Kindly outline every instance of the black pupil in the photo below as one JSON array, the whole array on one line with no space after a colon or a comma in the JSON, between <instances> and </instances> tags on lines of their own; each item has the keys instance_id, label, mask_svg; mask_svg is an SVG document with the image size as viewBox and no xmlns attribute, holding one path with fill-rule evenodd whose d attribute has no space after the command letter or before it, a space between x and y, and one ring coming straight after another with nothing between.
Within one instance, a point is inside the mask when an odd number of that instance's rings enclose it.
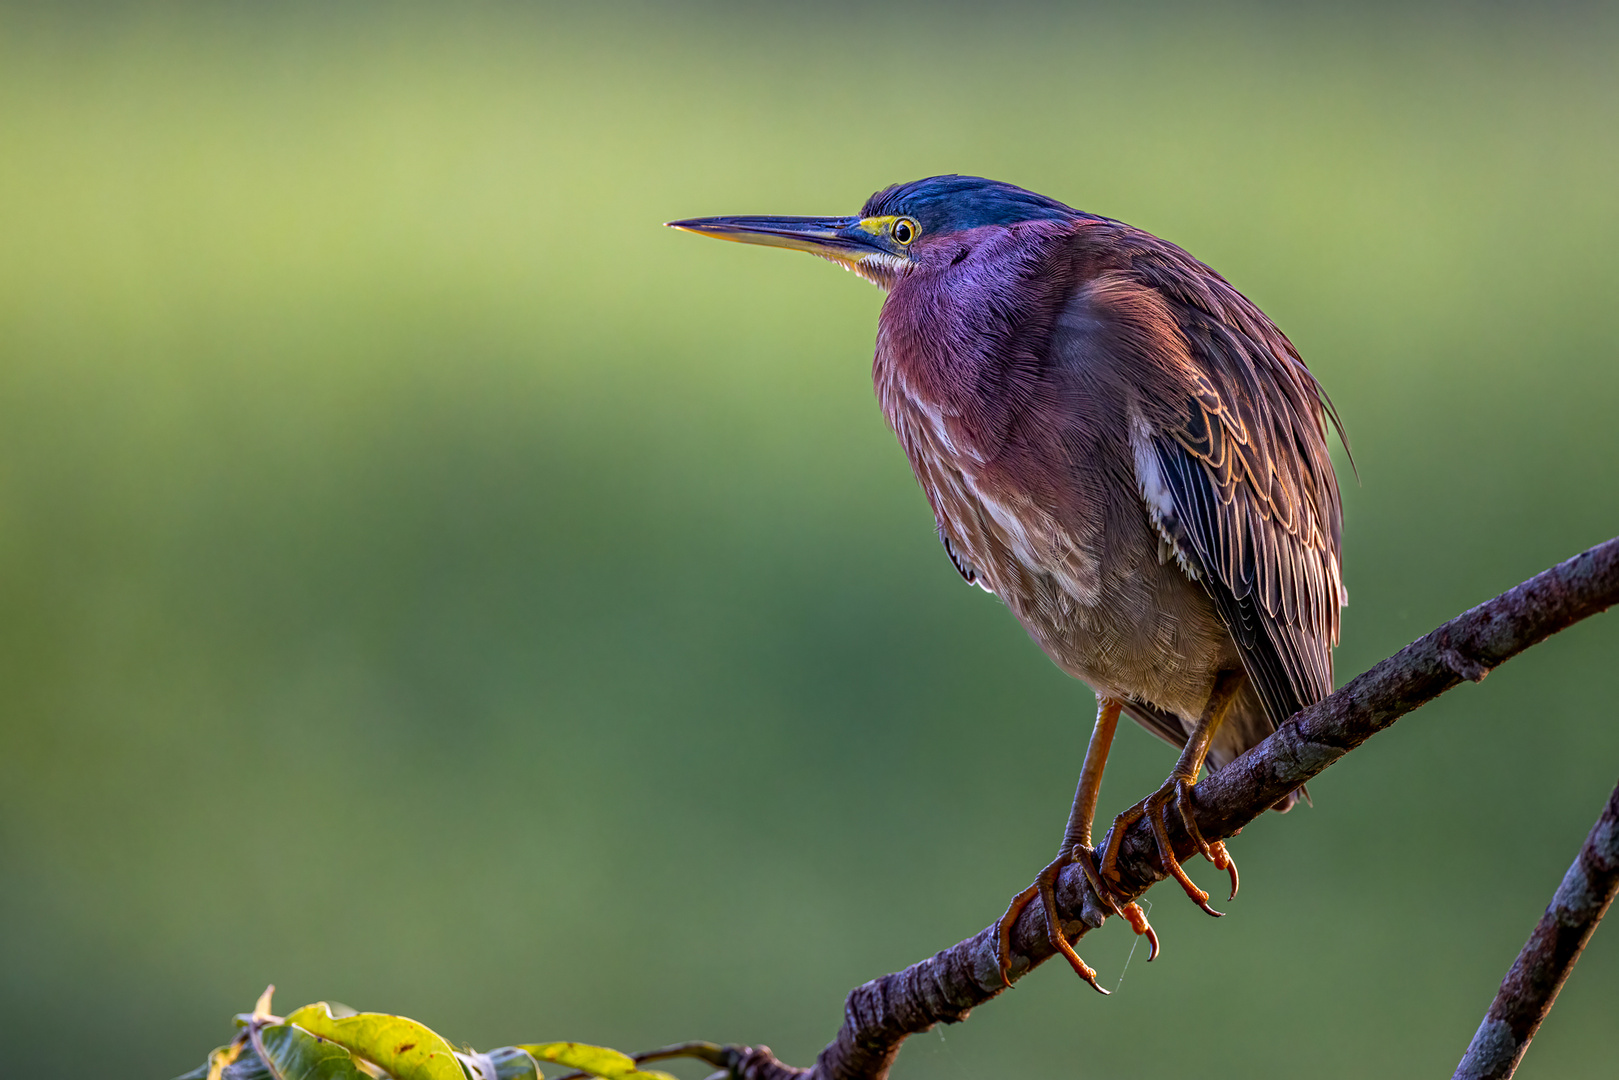
<instances>
[{"instance_id":1,"label":"black pupil","mask_svg":"<svg viewBox=\"0 0 1619 1080\"><path fill-rule=\"evenodd\" d=\"M898 222L895 227L894 233L896 240L902 243L910 242L911 237L911 228L907 222Z\"/></svg>"}]
</instances>

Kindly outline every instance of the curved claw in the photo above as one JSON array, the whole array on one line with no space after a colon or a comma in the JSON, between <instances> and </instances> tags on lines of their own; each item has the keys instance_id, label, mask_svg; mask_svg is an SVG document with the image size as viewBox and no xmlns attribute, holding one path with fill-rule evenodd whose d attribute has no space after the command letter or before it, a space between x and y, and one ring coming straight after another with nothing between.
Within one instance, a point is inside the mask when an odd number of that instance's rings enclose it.
<instances>
[{"instance_id":1,"label":"curved claw","mask_svg":"<svg viewBox=\"0 0 1619 1080\"><path fill-rule=\"evenodd\" d=\"M1231 886L1228 900L1234 899L1238 892L1239 884L1239 875L1236 865L1222 842L1216 841L1209 845L1215 855L1210 860L1217 868L1227 870L1230 878Z\"/></svg>"},{"instance_id":2,"label":"curved claw","mask_svg":"<svg viewBox=\"0 0 1619 1080\"><path fill-rule=\"evenodd\" d=\"M1135 902L1128 902L1120 911L1120 915L1129 922L1137 935L1146 935L1149 941L1149 950L1148 963L1157 958L1160 951L1160 945L1158 937L1148 921L1142 909Z\"/></svg>"},{"instance_id":3,"label":"curved claw","mask_svg":"<svg viewBox=\"0 0 1619 1080\"><path fill-rule=\"evenodd\" d=\"M1217 868L1228 871L1232 887L1227 900L1234 899L1238 892L1239 876L1234 862L1222 841L1207 842L1202 835L1189 805L1193 782L1181 781L1175 798L1176 806L1184 827L1204 857Z\"/></svg>"}]
</instances>

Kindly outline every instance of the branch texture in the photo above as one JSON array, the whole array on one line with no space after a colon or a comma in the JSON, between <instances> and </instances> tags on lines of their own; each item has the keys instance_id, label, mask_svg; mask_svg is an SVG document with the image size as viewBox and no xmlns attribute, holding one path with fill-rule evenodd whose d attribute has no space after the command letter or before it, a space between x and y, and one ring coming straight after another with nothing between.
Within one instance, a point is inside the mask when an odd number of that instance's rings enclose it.
<instances>
[{"instance_id":1,"label":"branch texture","mask_svg":"<svg viewBox=\"0 0 1619 1080\"><path fill-rule=\"evenodd\" d=\"M1227 838L1264 813L1271 805L1402 716L1465 680L1480 681L1495 667L1560 630L1619 602L1619 537L1591 549L1454 618L1288 720L1268 738L1197 785L1192 795L1196 821L1206 839ZM996 926L992 924L976 935L908 968L858 986L847 996L843 1026L809 1070L781 1064L766 1047L728 1047L726 1066L738 1080L882 1080L906 1038L941 1023L955 1023L1005 989L998 970ZM1133 900L1163 878L1150 824L1141 819L1127 829L1118 863L1122 894ZM1075 865L1060 876L1055 893L1066 933L1074 939L1103 924L1106 914ZM1046 936L1041 905L1032 904L1011 931L1013 979L1020 977L1055 954ZM1174 815L1168 816L1176 858L1191 858L1194 846Z\"/></svg>"},{"instance_id":2,"label":"branch texture","mask_svg":"<svg viewBox=\"0 0 1619 1080\"><path fill-rule=\"evenodd\" d=\"M1578 958L1619 890L1619 791L1616 787L1536 928L1513 963L1452 1080L1504 1080L1512 1076Z\"/></svg>"}]
</instances>

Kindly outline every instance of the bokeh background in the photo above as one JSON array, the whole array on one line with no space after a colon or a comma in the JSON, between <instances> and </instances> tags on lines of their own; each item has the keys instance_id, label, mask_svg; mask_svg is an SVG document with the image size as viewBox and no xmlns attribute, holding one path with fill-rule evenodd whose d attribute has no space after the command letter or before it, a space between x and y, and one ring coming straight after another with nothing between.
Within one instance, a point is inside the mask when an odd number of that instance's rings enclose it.
<instances>
[{"instance_id":1,"label":"bokeh background","mask_svg":"<svg viewBox=\"0 0 1619 1080\"><path fill-rule=\"evenodd\" d=\"M1058 839L1093 711L1089 693L1050 666L996 601L960 584L869 390L869 357L880 292L816 259L709 242L658 227L672 217L728 212L845 213L886 183L954 170L1007 179L1169 236L1221 270L1286 328L1338 403L1362 479L1345 476L1347 608L1340 681L1471 604L1619 531L1619 20L1603 9L1070 9L268 5L0 9L0 1032L10 1077L171 1076L195 1066L269 981L287 1008L322 997L412 1015L474 1046L566 1037L637 1049L689 1038L763 1042L802 1064L833 1034L846 990L975 932L1045 863ZM1314 783L1315 807L1258 822L1234 844L1245 888L1218 923L1164 891L1152 914L1167 947L1150 969L1118 925L1085 940L1084 953L1121 992L1104 1001L1057 966L902 1054L898 1077L1422 1077L1447 1075L1619 773L1618 617L1586 623L1404 721ZM1525 1078L1611 1078L1619 1046L1619 926L1601 929L1527 1058ZM1115 813L1163 778L1172 752L1131 726L1117 745L1102 803Z\"/></svg>"}]
</instances>

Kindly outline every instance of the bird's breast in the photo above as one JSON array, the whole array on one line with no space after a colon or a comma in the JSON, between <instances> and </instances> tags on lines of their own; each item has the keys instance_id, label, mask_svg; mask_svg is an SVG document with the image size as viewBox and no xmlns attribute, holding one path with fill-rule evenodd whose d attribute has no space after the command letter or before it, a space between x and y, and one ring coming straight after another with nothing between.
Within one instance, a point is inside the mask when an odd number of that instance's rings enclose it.
<instances>
[{"instance_id":1,"label":"bird's breast","mask_svg":"<svg viewBox=\"0 0 1619 1080\"><path fill-rule=\"evenodd\" d=\"M1082 543L1083 530L1072 526L1072 505L1065 507L1045 482L1052 460L1032 464L1020 439L988 450L948 403L936 400L903 378L902 370L878 360L876 385L881 406L934 512L941 540L963 576L1020 609L1036 603L1064 607L1095 602L1099 588L1099 555ZM1052 612L1051 617L1065 617L1072 612Z\"/></svg>"}]
</instances>

